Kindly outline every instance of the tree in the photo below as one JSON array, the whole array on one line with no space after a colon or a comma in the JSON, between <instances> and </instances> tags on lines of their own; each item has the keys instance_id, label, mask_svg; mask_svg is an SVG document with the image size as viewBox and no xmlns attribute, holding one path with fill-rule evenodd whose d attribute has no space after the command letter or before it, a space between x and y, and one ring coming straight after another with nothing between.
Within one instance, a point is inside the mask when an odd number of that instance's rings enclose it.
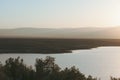
<instances>
[{"instance_id":1,"label":"tree","mask_svg":"<svg viewBox=\"0 0 120 80\"><path fill-rule=\"evenodd\" d=\"M56 64L55 63L55 59L52 57L48 56L44 59L36 59L35 67L35 71L34 68L33 70L31 66L26 66L24 63L23 59L20 59L20 57L15 58L11 58L7 59L5 65L2 65L0 62L0 80L97 80L97 78L94 78L91 76L90 75L87 77L82 73L74 66L70 68L66 68L63 70L61 70L59 66ZM110 79L113 80L120 80L120 79L112 78Z\"/></svg>"},{"instance_id":2,"label":"tree","mask_svg":"<svg viewBox=\"0 0 120 80\"><path fill-rule=\"evenodd\" d=\"M2 68L4 68L1 62L0 63L0 80L8 80L8 78L4 72L4 69Z\"/></svg>"},{"instance_id":3,"label":"tree","mask_svg":"<svg viewBox=\"0 0 120 80\"><path fill-rule=\"evenodd\" d=\"M86 76L85 78L84 74L83 74L78 70L80 69L76 69L75 66L71 67L70 69L66 68L62 71L63 76L62 74L62 80L86 80Z\"/></svg>"},{"instance_id":4,"label":"tree","mask_svg":"<svg viewBox=\"0 0 120 80\"><path fill-rule=\"evenodd\" d=\"M120 80L120 78L110 77L110 80Z\"/></svg>"},{"instance_id":5,"label":"tree","mask_svg":"<svg viewBox=\"0 0 120 80\"><path fill-rule=\"evenodd\" d=\"M18 58L13 59L15 58L8 58L10 59L6 60L6 63L4 67L5 73L9 78L9 80L31 80L29 79L30 75L30 72L33 71L33 70L29 68L23 63L23 59L20 59L20 57L16 57Z\"/></svg>"},{"instance_id":6,"label":"tree","mask_svg":"<svg viewBox=\"0 0 120 80\"><path fill-rule=\"evenodd\" d=\"M54 74L52 73L57 74L55 73L59 72L60 69L58 65L54 63L55 59L52 57L47 56L45 60L41 59L36 59L36 65L35 63L36 71L36 79L39 80L45 80L49 78Z\"/></svg>"},{"instance_id":7,"label":"tree","mask_svg":"<svg viewBox=\"0 0 120 80\"><path fill-rule=\"evenodd\" d=\"M93 78L90 74L87 79L88 80L97 80L97 78Z\"/></svg>"}]
</instances>

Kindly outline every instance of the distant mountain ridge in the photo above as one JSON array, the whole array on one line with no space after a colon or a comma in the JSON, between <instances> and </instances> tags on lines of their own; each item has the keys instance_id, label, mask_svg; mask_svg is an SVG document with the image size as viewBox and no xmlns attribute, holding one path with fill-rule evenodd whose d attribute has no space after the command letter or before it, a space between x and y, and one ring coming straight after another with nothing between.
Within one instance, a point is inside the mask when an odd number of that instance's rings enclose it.
<instances>
[{"instance_id":1,"label":"distant mountain ridge","mask_svg":"<svg viewBox=\"0 0 120 80\"><path fill-rule=\"evenodd\" d=\"M85 38L94 39L92 38L97 39L120 39L120 27L113 27L109 28L66 28L62 29L61 27L61 29L47 28L24 28L8 29L0 29L0 37L11 38L11 37L13 38L17 38L15 37L20 38L71 38L78 39Z\"/></svg>"}]
</instances>

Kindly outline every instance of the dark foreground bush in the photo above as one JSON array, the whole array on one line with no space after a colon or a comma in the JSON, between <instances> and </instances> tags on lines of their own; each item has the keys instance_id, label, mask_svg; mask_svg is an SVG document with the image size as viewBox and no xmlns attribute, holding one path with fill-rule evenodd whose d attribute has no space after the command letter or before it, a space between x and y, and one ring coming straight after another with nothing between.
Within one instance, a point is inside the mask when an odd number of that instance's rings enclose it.
<instances>
[{"instance_id":1,"label":"dark foreground bush","mask_svg":"<svg viewBox=\"0 0 120 80\"><path fill-rule=\"evenodd\" d=\"M11 58L7 59L4 65L0 63L0 80L97 80L97 78L94 78L90 75L87 77L76 68L74 67L76 66L74 66L70 68L65 68L64 70L60 70L62 69L56 64L55 63L55 59L52 57L47 56L45 59L36 59L35 68L36 69L32 69L32 67L30 66L26 66L26 63L25 65L23 59L20 59L20 57L15 58ZM120 80L120 79L112 78L111 76L111 80Z\"/></svg>"}]
</instances>

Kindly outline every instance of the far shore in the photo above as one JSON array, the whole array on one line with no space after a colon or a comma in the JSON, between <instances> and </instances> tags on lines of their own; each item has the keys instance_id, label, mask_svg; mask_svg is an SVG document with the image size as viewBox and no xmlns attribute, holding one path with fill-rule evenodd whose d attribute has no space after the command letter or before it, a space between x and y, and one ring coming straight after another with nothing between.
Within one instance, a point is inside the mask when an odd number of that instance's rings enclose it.
<instances>
[{"instance_id":1,"label":"far shore","mask_svg":"<svg viewBox=\"0 0 120 80\"><path fill-rule=\"evenodd\" d=\"M72 50L84 49L88 49L95 48L103 46L120 46L120 39L56 39L50 38L52 39L46 38L0 38L0 54L5 53L9 53L7 54L12 53L38 53L49 54L54 53L52 54L59 53L72 53Z\"/></svg>"}]
</instances>

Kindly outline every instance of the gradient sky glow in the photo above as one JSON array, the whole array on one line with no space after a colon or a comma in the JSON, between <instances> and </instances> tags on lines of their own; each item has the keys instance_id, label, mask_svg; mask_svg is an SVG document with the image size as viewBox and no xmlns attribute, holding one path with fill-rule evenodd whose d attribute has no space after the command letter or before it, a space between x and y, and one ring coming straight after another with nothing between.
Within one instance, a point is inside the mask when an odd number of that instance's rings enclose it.
<instances>
[{"instance_id":1,"label":"gradient sky glow","mask_svg":"<svg viewBox=\"0 0 120 80\"><path fill-rule=\"evenodd\" d=\"M70 28L87 27L104 27L115 26L119 26L120 24L120 0L0 0L0 28L13 28L24 27L28 27L47 28Z\"/></svg>"}]
</instances>

